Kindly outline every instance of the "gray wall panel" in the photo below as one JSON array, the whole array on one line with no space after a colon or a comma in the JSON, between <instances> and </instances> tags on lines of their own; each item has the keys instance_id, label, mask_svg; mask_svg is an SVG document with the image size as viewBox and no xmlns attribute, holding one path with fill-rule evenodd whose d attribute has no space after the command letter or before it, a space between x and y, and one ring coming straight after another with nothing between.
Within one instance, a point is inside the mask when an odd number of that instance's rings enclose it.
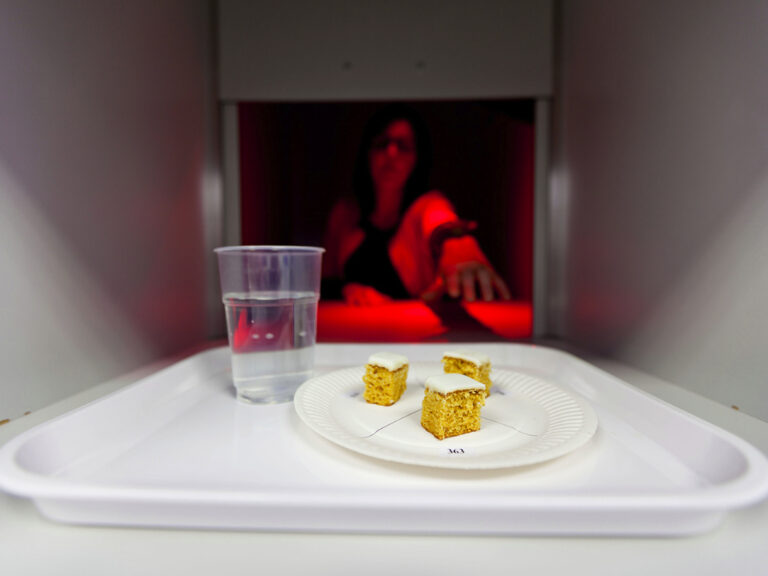
<instances>
[{"instance_id":1,"label":"gray wall panel","mask_svg":"<svg viewBox=\"0 0 768 576\"><path fill-rule=\"evenodd\" d=\"M768 4L757 0L695 2L618 2L579 0L564 3L562 86L558 126L559 150L553 176L560 205L568 206L567 233L561 242L567 254L565 300L559 306L561 333L571 340L768 420L768 356L763 349L768 339L768 174L768 39Z\"/></svg>"},{"instance_id":2,"label":"gray wall panel","mask_svg":"<svg viewBox=\"0 0 768 576\"><path fill-rule=\"evenodd\" d=\"M548 0L481 1L431 0L385 2L362 2L294 0L280 1L221 0L219 6L220 97L224 100L316 100L517 97L545 96L551 94L552 2Z\"/></svg>"},{"instance_id":3,"label":"gray wall panel","mask_svg":"<svg viewBox=\"0 0 768 576\"><path fill-rule=\"evenodd\" d=\"M217 322L211 319L211 257L206 255L221 226L204 220L203 209L214 218L220 202L213 130L212 19L208 1L106 3L98 1L67 3L1 0L0 5L0 285L0 419L18 416L166 355L177 353L204 340Z\"/></svg>"}]
</instances>

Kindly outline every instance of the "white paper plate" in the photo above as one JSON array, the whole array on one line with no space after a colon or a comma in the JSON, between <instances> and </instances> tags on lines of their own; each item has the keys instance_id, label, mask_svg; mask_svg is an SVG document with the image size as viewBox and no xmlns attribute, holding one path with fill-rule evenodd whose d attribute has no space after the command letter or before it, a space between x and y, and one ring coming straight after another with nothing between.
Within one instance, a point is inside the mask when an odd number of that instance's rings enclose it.
<instances>
[{"instance_id":1,"label":"white paper plate","mask_svg":"<svg viewBox=\"0 0 768 576\"><path fill-rule=\"evenodd\" d=\"M433 467L467 469L487 469L515 467L540 463L566 454L585 444L596 433L597 417L588 403L563 389L527 374L503 370L494 370L491 375L493 385L482 411L481 430L440 441L420 425L420 417L426 376L443 372L440 365L411 365L406 391L398 402L388 407L369 404L364 399L363 367L344 369L308 380L298 389L294 402L298 414L309 427L332 442L367 456L402 463Z\"/></svg>"}]
</instances>

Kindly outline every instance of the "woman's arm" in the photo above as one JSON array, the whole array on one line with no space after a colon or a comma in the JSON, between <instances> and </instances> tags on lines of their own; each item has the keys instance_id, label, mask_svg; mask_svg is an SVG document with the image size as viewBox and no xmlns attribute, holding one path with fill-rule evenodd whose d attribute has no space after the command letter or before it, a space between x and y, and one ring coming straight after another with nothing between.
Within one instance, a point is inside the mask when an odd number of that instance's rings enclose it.
<instances>
[{"instance_id":1,"label":"woman's arm","mask_svg":"<svg viewBox=\"0 0 768 576\"><path fill-rule=\"evenodd\" d=\"M332 209L326 227L323 246L326 250L323 260L323 278L341 278L343 274L344 264L349 257L360 244L364 237L364 232L358 227L359 211L354 201L347 199L341 199Z\"/></svg>"},{"instance_id":2,"label":"woman's arm","mask_svg":"<svg viewBox=\"0 0 768 576\"><path fill-rule=\"evenodd\" d=\"M334 291L339 290L344 301L351 305L360 306L372 306L391 301L389 297L371 287L357 283L350 283L342 284L345 263L364 240L364 231L358 227L359 211L355 202L350 200L341 200L334 206L329 217L325 233L324 246L326 250L323 260L323 277L326 283L334 285Z\"/></svg>"},{"instance_id":3,"label":"woman's arm","mask_svg":"<svg viewBox=\"0 0 768 576\"><path fill-rule=\"evenodd\" d=\"M475 223L460 220L447 199L439 193L424 211L421 224L424 237L429 238L430 250L435 261L436 275L433 283L421 296L429 300L438 297L446 290L451 297L473 301L477 299L477 287L483 300L492 300L497 296L503 299L511 299L511 294L503 279L496 273L471 232L476 227Z\"/></svg>"}]
</instances>

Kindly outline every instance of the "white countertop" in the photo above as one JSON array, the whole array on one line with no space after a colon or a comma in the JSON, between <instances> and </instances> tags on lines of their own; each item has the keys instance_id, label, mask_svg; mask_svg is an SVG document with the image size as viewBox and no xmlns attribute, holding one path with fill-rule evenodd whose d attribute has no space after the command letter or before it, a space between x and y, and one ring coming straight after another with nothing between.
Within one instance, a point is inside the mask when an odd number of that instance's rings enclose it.
<instances>
[{"instance_id":1,"label":"white countertop","mask_svg":"<svg viewBox=\"0 0 768 576\"><path fill-rule=\"evenodd\" d=\"M79 527L52 523L39 515L32 502L0 493L0 571L10 575L77 574L81 575L160 574L208 575L251 574L409 574L414 573L445 574L641 574L749 574L768 573L768 549L764 543L768 527L768 500L746 509L731 511L719 528L699 536L676 538L474 537L274 533ZM582 357L594 365L670 403L738 435L768 454L768 424L668 383L608 360ZM25 430L122 387L160 368L159 364L99 386L0 427L0 445Z\"/></svg>"}]
</instances>

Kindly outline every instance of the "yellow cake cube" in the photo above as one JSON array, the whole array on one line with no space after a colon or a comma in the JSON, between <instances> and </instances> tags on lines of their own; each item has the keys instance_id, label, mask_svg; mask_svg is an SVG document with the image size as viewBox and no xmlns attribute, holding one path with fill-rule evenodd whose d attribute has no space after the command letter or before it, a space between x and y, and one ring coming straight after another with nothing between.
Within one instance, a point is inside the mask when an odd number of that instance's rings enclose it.
<instances>
[{"instance_id":1,"label":"yellow cake cube","mask_svg":"<svg viewBox=\"0 0 768 576\"><path fill-rule=\"evenodd\" d=\"M492 384L490 377L491 364L490 359L487 355L475 352L457 351L449 351L444 353L442 360L444 372L462 374L471 378L485 385L486 390L485 395L489 397Z\"/></svg>"},{"instance_id":2,"label":"yellow cake cube","mask_svg":"<svg viewBox=\"0 0 768 576\"><path fill-rule=\"evenodd\" d=\"M403 355L385 352L374 353L369 357L363 380L366 385L364 393L364 398L368 403L389 406L397 402L405 391L409 365L407 357Z\"/></svg>"},{"instance_id":3,"label":"yellow cake cube","mask_svg":"<svg viewBox=\"0 0 768 576\"><path fill-rule=\"evenodd\" d=\"M461 374L442 374L428 377L425 383L425 393L422 404L421 425L439 440L479 430L481 426L481 409L485 402L485 385Z\"/></svg>"}]
</instances>

